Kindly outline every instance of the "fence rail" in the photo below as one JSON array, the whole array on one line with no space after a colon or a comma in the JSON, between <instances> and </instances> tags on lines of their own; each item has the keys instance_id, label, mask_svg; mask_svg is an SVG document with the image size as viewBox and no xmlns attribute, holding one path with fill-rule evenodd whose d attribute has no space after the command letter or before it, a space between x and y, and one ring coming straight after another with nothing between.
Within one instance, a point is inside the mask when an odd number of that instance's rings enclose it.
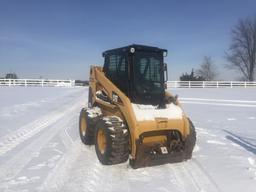
<instances>
[{"instance_id":1,"label":"fence rail","mask_svg":"<svg viewBox=\"0 0 256 192\"><path fill-rule=\"evenodd\" d=\"M248 87L252 87L256 88L256 82L240 81L168 81L167 83L167 87L170 88L227 88L242 87L246 88ZM0 79L0 87L3 86L21 86L52 87L74 87L75 85L75 80L63 80L43 79Z\"/></svg>"},{"instance_id":2,"label":"fence rail","mask_svg":"<svg viewBox=\"0 0 256 192\"><path fill-rule=\"evenodd\" d=\"M256 89L256 82L240 81L168 81L167 83L167 87L170 88L226 88L243 87L245 88L250 87L255 87Z\"/></svg>"},{"instance_id":3,"label":"fence rail","mask_svg":"<svg viewBox=\"0 0 256 192\"><path fill-rule=\"evenodd\" d=\"M0 79L0 87L3 86L23 86L28 87L26 86L41 87L74 87L75 85L75 81L73 80L61 80L43 79Z\"/></svg>"}]
</instances>

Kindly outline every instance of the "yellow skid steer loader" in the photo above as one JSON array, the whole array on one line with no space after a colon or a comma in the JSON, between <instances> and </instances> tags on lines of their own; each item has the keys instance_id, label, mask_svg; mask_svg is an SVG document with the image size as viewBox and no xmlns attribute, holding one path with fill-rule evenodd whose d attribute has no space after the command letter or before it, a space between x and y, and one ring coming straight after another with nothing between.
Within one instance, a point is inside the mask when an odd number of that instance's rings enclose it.
<instances>
[{"instance_id":1,"label":"yellow skid steer loader","mask_svg":"<svg viewBox=\"0 0 256 192\"><path fill-rule=\"evenodd\" d=\"M162 59L167 55L167 50L154 47L133 44L125 47L110 50L103 52L104 62L104 66L91 66L90 71L88 103L88 107L82 109L80 115L79 130L81 139L84 144L89 145L95 144L95 148L97 156L100 162L105 165L111 165L125 162L129 159L130 165L134 168L156 165L173 162L178 162L192 158L192 153L196 140L196 134L194 126L181 107L177 97L165 91L167 78L167 66Z\"/></svg>"}]
</instances>

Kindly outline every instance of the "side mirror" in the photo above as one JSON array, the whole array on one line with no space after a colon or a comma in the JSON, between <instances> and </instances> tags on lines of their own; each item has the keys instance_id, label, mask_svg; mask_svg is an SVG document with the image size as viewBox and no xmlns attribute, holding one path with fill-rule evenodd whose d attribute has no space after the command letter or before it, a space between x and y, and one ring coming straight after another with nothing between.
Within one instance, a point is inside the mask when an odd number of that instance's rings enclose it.
<instances>
[{"instance_id":1,"label":"side mirror","mask_svg":"<svg viewBox=\"0 0 256 192\"><path fill-rule=\"evenodd\" d=\"M164 71L167 71L167 63L164 63Z\"/></svg>"}]
</instances>

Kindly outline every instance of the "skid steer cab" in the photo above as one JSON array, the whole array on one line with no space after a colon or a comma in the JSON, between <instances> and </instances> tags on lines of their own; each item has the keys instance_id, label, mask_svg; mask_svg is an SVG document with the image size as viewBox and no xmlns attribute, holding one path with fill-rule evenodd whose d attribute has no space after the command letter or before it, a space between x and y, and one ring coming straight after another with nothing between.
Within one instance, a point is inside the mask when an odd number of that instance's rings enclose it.
<instances>
[{"instance_id":1,"label":"skid steer cab","mask_svg":"<svg viewBox=\"0 0 256 192\"><path fill-rule=\"evenodd\" d=\"M134 168L156 165L165 163L178 162L192 158L192 153L196 140L195 128L190 120L185 114L179 103L178 99L166 91L167 71L167 67L164 63L164 56L167 56L167 50L154 47L133 44L129 46L119 48L106 51L103 53L104 61L104 66L91 66L90 71L90 77L88 93L88 107L82 109L80 114L79 129L81 139L84 144L89 145L95 145L95 151L100 162L105 165L111 165L125 162L129 159L130 165Z\"/></svg>"}]
</instances>

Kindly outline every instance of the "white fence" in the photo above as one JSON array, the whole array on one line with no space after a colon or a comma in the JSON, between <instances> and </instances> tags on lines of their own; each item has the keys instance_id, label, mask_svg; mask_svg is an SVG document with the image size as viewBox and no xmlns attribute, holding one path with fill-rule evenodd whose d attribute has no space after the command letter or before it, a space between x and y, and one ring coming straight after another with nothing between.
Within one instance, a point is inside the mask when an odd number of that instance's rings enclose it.
<instances>
[{"instance_id":1,"label":"white fence","mask_svg":"<svg viewBox=\"0 0 256 192\"><path fill-rule=\"evenodd\" d=\"M242 87L246 88L248 87L252 87L256 88L256 82L238 81L168 81L167 83L167 87L170 88L227 88Z\"/></svg>"},{"instance_id":2,"label":"white fence","mask_svg":"<svg viewBox=\"0 0 256 192\"><path fill-rule=\"evenodd\" d=\"M73 80L59 80L41 79L0 79L0 87L3 86L25 86L48 87L74 87L75 85L75 81Z\"/></svg>"},{"instance_id":3,"label":"white fence","mask_svg":"<svg viewBox=\"0 0 256 192\"><path fill-rule=\"evenodd\" d=\"M246 88L248 87L252 87L256 88L256 82L238 81L168 81L167 83L167 87L170 88L227 88L242 87ZM74 87L75 85L75 80L62 80L42 79L0 79L0 87L3 86L27 86L48 87Z\"/></svg>"}]
</instances>

